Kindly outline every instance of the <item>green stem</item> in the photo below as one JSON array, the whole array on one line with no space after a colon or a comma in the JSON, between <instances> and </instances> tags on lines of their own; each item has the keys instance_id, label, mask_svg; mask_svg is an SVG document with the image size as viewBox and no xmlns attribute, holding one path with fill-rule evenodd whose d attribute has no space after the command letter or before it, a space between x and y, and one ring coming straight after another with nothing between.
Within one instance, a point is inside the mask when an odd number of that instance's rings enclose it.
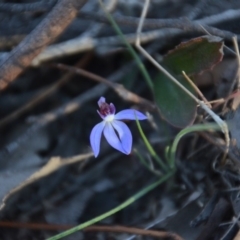
<instances>
[{"instance_id":1,"label":"green stem","mask_svg":"<svg viewBox=\"0 0 240 240\"><path fill-rule=\"evenodd\" d=\"M151 168L149 165L142 156L137 150L138 149L134 149L134 151L137 155L140 160L140 161L148 170L154 174L159 177L161 175L163 175L161 173Z\"/></svg>"},{"instance_id":2,"label":"green stem","mask_svg":"<svg viewBox=\"0 0 240 240\"><path fill-rule=\"evenodd\" d=\"M86 222L68 230L47 239L48 240L55 240L60 239L74 233L98 222L116 213L130 205L143 196L171 177L174 173L174 171L170 171L170 172L163 176L162 178L148 186L143 189L115 208L101 215Z\"/></svg>"},{"instance_id":3,"label":"green stem","mask_svg":"<svg viewBox=\"0 0 240 240\"><path fill-rule=\"evenodd\" d=\"M177 148L179 142L182 137L189 133L199 131L203 131L208 130L206 131L213 130L221 130L221 128L218 124L214 123L208 123L206 124L197 124L186 128L180 131L175 138L173 143L170 149L169 150L169 155L170 167L173 168L174 168L175 164L175 155Z\"/></svg>"},{"instance_id":4,"label":"green stem","mask_svg":"<svg viewBox=\"0 0 240 240\"><path fill-rule=\"evenodd\" d=\"M135 112L136 123L141 136L150 154L156 161L165 172L168 172L169 170L169 169L162 160L157 154L146 137L142 129L138 119L137 120L137 116Z\"/></svg>"},{"instance_id":5,"label":"green stem","mask_svg":"<svg viewBox=\"0 0 240 240\"><path fill-rule=\"evenodd\" d=\"M108 19L112 25L117 34L119 35L126 46L133 57L136 61L138 66L144 77L148 85L151 90L152 92L154 87L154 86L150 76L147 71L144 65L139 57L132 46L128 43L121 30L118 26L117 24L109 12L105 9L104 5L101 0L100 1L100 3Z\"/></svg>"}]
</instances>

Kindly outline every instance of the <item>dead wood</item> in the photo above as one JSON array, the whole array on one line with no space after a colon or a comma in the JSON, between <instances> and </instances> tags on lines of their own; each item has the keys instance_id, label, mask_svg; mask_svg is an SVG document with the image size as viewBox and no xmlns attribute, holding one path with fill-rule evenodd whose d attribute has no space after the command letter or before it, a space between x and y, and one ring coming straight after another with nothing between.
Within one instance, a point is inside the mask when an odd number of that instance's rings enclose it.
<instances>
[{"instance_id":1,"label":"dead wood","mask_svg":"<svg viewBox=\"0 0 240 240\"><path fill-rule=\"evenodd\" d=\"M33 58L37 56L43 49L57 38L67 27L73 20L76 16L80 8L85 4L87 0L60 0L56 5L50 13L46 17L15 49L13 49L10 54L9 57L0 64L0 90L5 89L24 69L30 65Z\"/></svg>"}]
</instances>

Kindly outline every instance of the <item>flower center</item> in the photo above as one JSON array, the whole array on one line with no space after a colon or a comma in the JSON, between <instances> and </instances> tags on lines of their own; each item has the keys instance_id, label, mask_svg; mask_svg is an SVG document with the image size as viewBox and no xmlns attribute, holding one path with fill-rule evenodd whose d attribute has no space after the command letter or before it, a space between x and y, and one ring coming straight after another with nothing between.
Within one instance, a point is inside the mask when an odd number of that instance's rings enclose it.
<instances>
[{"instance_id":1,"label":"flower center","mask_svg":"<svg viewBox=\"0 0 240 240\"><path fill-rule=\"evenodd\" d=\"M110 122L114 120L114 114L110 114L112 115L107 115L104 119L105 121Z\"/></svg>"},{"instance_id":2,"label":"flower center","mask_svg":"<svg viewBox=\"0 0 240 240\"><path fill-rule=\"evenodd\" d=\"M100 110L99 111L101 115L105 117L109 115L114 114L114 112L110 105L106 103L101 103Z\"/></svg>"}]
</instances>

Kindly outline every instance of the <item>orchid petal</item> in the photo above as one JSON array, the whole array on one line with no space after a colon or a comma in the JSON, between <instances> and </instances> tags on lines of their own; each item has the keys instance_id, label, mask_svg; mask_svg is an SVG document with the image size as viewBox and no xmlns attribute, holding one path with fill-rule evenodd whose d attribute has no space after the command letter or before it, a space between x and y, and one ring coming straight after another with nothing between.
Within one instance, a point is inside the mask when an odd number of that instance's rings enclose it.
<instances>
[{"instance_id":1,"label":"orchid petal","mask_svg":"<svg viewBox=\"0 0 240 240\"><path fill-rule=\"evenodd\" d=\"M102 115L97 109L97 112L102 119L106 118L103 116L105 115Z\"/></svg>"},{"instance_id":2,"label":"orchid petal","mask_svg":"<svg viewBox=\"0 0 240 240\"><path fill-rule=\"evenodd\" d=\"M121 111L115 115L116 109L113 103L108 104L103 96L99 98L98 103L100 109L101 110L97 111L99 115L103 120L103 121L95 126L92 130L90 137L90 141L95 157L97 157L99 153L100 149L100 145L102 132L110 145L114 148L120 151L125 154L130 154L132 147L132 135L129 129L126 124L118 120L137 120L143 120L148 118L142 113L138 111L133 109L129 109Z\"/></svg>"},{"instance_id":3,"label":"orchid petal","mask_svg":"<svg viewBox=\"0 0 240 240\"><path fill-rule=\"evenodd\" d=\"M100 97L99 102L98 100L98 105L100 108L102 104L106 102L105 100L107 100L103 97Z\"/></svg>"},{"instance_id":4,"label":"orchid petal","mask_svg":"<svg viewBox=\"0 0 240 240\"><path fill-rule=\"evenodd\" d=\"M103 130L104 127L106 123L103 120L102 122L94 126L94 127L91 132L90 136L90 140L91 146L95 156L96 157L98 156L100 149L100 145L101 137Z\"/></svg>"},{"instance_id":5,"label":"orchid petal","mask_svg":"<svg viewBox=\"0 0 240 240\"><path fill-rule=\"evenodd\" d=\"M126 154L130 154L132 147L132 135L127 125L124 123L120 121L114 120L112 123L112 124L114 128L117 132L123 148Z\"/></svg>"},{"instance_id":6,"label":"orchid petal","mask_svg":"<svg viewBox=\"0 0 240 240\"><path fill-rule=\"evenodd\" d=\"M107 123L105 127L103 132L106 139L109 144L114 148L126 154L127 154L123 148L121 143L113 128L114 127L110 124L112 123Z\"/></svg>"},{"instance_id":7,"label":"orchid petal","mask_svg":"<svg viewBox=\"0 0 240 240\"><path fill-rule=\"evenodd\" d=\"M110 103L109 107L110 105L111 114L115 114L116 110L116 109L113 103Z\"/></svg>"},{"instance_id":8,"label":"orchid petal","mask_svg":"<svg viewBox=\"0 0 240 240\"><path fill-rule=\"evenodd\" d=\"M147 119L147 116L146 116L140 112L136 110L130 109L126 109L128 110L123 110L119 112L115 115L115 119L118 120L136 120L136 118L139 120L143 120Z\"/></svg>"}]
</instances>

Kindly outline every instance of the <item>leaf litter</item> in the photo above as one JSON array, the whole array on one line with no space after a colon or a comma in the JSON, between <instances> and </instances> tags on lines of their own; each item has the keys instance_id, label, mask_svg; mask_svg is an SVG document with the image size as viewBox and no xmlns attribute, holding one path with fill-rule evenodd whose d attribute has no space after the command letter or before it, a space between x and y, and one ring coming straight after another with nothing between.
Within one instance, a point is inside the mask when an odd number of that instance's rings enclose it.
<instances>
[{"instance_id":1,"label":"leaf litter","mask_svg":"<svg viewBox=\"0 0 240 240\"><path fill-rule=\"evenodd\" d=\"M97 122L95 102L102 94L99 86L94 88L95 84L84 77L72 75L70 81L47 97L43 98L37 105L1 128L0 144L7 157L1 160L0 180L1 184L0 193L2 204L0 212L1 239L45 239L69 227L79 224L97 216L115 207L144 187L156 180L155 176L140 164L139 160L133 152L127 156L121 155L110 148L105 141L101 141L101 153L98 159L91 158L89 139L90 130ZM232 239L238 232L237 222L239 213L238 203L239 169L237 160L239 156L239 108L232 108L232 97L223 110L219 104L213 104L213 110L228 120L231 137L230 153L225 166L221 166L217 160L224 146L221 133L214 132L204 133L195 133L185 137L180 142L176 156L177 172L173 178L122 211L104 220L99 224L132 226L142 228L160 229L167 233L171 231L186 239ZM131 107L144 110L135 100L147 100L152 103L150 113L153 120L152 124L143 123L142 127L159 155L163 158L165 149L174 138L179 130L171 126L186 127L194 122L208 121L207 115L188 102L179 104L182 114L189 114L186 119L177 114L163 117L167 122L160 120L154 110L153 99L140 74L124 74L125 81L131 82L129 91L136 95L126 103L121 95L117 96L111 89L106 92L107 99L118 103L118 111ZM230 53L222 59L222 55L213 54L215 58L199 69L191 76L209 101L229 97L234 92L229 92L237 70L236 60ZM58 81L63 74L62 71L46 64L34 69L29 69L0 96L0 101L7 105L0 107L2 118L9 114L8 109L19 109L19 102L29 103L29 96L41 89L47 88L53 83ZM85 66L99 76L109 76L125 64L130 66L129 72L139 70L128 63L128 54L120 47L114 51L105 47L105 51L97 51ZM34 132L24 144L22 143L15 149L15 140L20 134L19 128L26 131L31 123L26 124L26 119L39 119L43 115L69 102L76 97L83 95L88 90L88 98L70 114L61 113L61 117ZM161 54L175 48L179 43L182 49L187 39L191 43L212 39L212 36L193 38L186 34L164 42L156 48L158 40L149 43L149 50ZM140 239L139 235L104 232L103 227L101 232L82 232L67 238L76 239ZM141 149L141 154L158 170L156 165L143 145L135 123L125 122L133 132L134 148ZM185 16L188 5L183 1L180 9L163 2L161 8L151 8L150 17L161 17L157 9L175 12L174 16ZM12 230L13 224L22 223L42 223L55 227L55 231L46 229L34 230L27 227L16 227ZM56 64L60 62L72 66L83 56L77 53L73 56L66 56L56 60ZM133 2L131 6L123 2L120 11L130 10L139 11L139 5ZM173 64L180 67L175 74L180 75L182 70L192 74L181 65L183 53L180 53L179 64ZM220 11L212 6L205 11L210 15L216 14ZM67 38L81 32L72 25L69 30L71 34ZM213 46L218 46L215 52L222 53L222 39ZM157 71L146 63L152 76L160 75ZM99 33L101 37L112 32L107 25L105 31ZM6 96L12 96L20 101L14 102L6 101ZM227 7L225 0L217 6L224 11ZM195 219L199 221L195 228L189 224ZM211 76L205 84L201 84L206 76ZM155 81L155 92L160 91L156 82L162 79ZM175 103L185 95L175 98ZM210 201L217 191L215 201ZM221 142L217 147L213 140ZM205 16L203 10L199 17ZM3 227L5 223L9 223L8 227ZM192 58L187 62L194 63ZM130 27L123 31L131 31ZM6 149L5 145L13 147ZM149 236L142 238L153 239ZM160 87L163 92L166 88ZM230 154L235 155L233 160ZM231 8L238 6L233 4Z\"/></svg>"}]
</instances>

